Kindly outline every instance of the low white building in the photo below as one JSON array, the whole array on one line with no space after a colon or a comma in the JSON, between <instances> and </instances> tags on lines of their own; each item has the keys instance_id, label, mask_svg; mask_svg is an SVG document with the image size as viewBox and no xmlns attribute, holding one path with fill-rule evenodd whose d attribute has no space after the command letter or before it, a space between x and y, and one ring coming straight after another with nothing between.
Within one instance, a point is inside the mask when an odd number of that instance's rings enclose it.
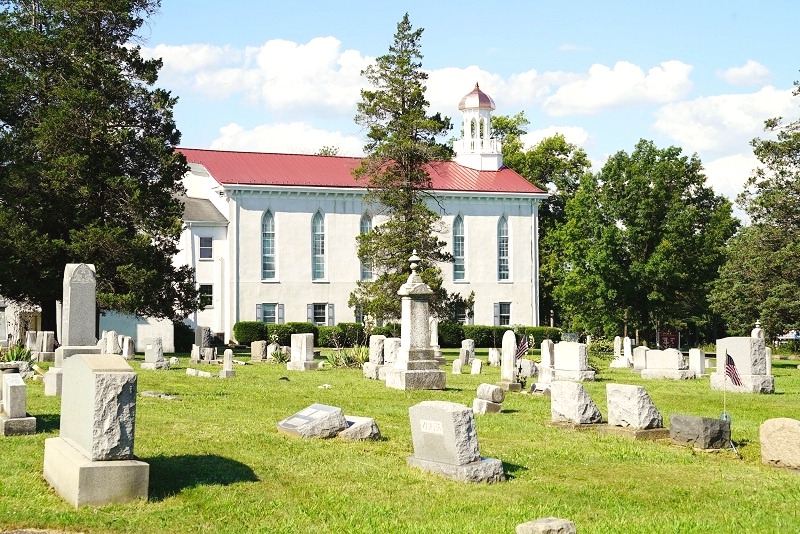
<instances>
[{"instance_id":1,"label":"low white building","mask_svg":"<svg viewBox=\"0 0 800 534\"><path fill-rule=\"evenodd\" d=\"M361 320L346 304L357 280L370 278L371 273L358 261L356 235L382 222L364 202L365 184L354 179L352 172L360 163L359 158L309 155L239 152L181 148L191 168L184 181L187 193L182 251L175 262L194 267L207 307L186 319L191 326L205 325L229 340L236 321L255 320L270 322L310 321L321 325ZM510 169L503 167L500 143L491 137L491 114L495 103L477 86L460 101L465 138L454 143L457 156L452 162L433 162L428 166L434 197L429 206L440 213L447 229L443 237L457 261L442 266L446 289L466 295L475 291L474 324L538 324L538 204L548 195Z\"/></svg>"}]
</instances>

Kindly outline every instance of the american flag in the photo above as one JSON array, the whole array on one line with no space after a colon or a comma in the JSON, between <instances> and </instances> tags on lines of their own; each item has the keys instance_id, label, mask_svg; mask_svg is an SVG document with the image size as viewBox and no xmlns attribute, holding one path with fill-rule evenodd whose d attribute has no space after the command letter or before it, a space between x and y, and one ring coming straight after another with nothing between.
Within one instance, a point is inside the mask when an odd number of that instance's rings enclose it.
<instances>
[{"instance_id":1,"label":"american flag","mask_svg":"<svg viewBox=\"0 0 800 534\"><path fill-rule=\"evenodd\" d=\"M736 367L734 361L730 355L726 352L725 375L730 378L731 382L737 386L742 386L742 382Z\"/></svg>"},{"instance_id":2,"label":"american flag","mask_svg":"<svg viewBox=\"0 0 800 534\"><path fill-rule=\"evenodd\" d=\"M528 339L527 335L523 334L520 342L517 348L515 358L519 360L522 356L526 355L529 349Z\"/></svg>"}]
</instances>

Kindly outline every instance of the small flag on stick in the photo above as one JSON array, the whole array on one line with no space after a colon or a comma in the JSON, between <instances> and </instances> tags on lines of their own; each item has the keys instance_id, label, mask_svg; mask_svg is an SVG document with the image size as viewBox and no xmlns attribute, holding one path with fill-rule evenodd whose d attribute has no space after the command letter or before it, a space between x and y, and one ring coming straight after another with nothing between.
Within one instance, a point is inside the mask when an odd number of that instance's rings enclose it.
<instances>
[{"instance_id":1,"label":"small flag on stick","mask_svg":"<svg viewBox=\"0 0 800 534\"><path fill-rule=\"evenodd\" d=\"M730 378L731 382L737 386L742 386L742 382L737 369L734 361L730 355L726 352L725 375Z\"/></svg>"},{"instance_id":2,"label":"small flag on stick","mask_svg":"<svg viewBox=\"0 0 800 534\"><path fill-rule=\"evenodd\" d=\"M523 334L520 342L517 348L515 359L519 359L523 356L526 355L529 349L528 339L527 335Z\"/></svg>"}]
</instances>

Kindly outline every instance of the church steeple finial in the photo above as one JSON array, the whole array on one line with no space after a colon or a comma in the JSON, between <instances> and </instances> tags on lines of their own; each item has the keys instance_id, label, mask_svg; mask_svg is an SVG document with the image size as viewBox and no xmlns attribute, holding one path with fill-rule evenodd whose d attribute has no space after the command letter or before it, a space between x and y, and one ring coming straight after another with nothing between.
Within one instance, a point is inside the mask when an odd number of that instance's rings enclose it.
<instances>
[{"instance_id":1,"label":"church steeple finial","mask_svg":"<svg viewBox=\"0 0 800 534\"><path fill-rule=\"evenodd\" d=\"M495 104L492 98L480 89L478 81L476 81L475 88L461 99L458 108L462 113L462 119L463 139L455 142L454 147L456 154L455 161L463 166L479 170L498 170L502 165L501 144L499 140L491 138L491 113L495 108Z\"/></svg>"}]
</instances>

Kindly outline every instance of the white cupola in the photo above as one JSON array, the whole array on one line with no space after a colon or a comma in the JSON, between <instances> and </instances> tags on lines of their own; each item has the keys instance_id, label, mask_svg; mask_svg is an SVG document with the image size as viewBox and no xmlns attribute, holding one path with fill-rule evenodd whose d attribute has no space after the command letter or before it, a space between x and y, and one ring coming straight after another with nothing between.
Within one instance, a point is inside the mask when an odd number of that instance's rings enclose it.
<instances>
[{"instance_id":1,"label":"white cupola","mask_svg":"<svg viewBox=\"0 0 800 534\"><path fill-rule=\"evenodd\" d=\"M474 90L462 98L458 108L462 113L462 122L463 138L454 142L455 162L463 166L477 170L492 171L499 170L502 164L501 141L491 138L491 113L495 108L494 100L480 89L477 82Z\"/></svg>"}]
</instances>

